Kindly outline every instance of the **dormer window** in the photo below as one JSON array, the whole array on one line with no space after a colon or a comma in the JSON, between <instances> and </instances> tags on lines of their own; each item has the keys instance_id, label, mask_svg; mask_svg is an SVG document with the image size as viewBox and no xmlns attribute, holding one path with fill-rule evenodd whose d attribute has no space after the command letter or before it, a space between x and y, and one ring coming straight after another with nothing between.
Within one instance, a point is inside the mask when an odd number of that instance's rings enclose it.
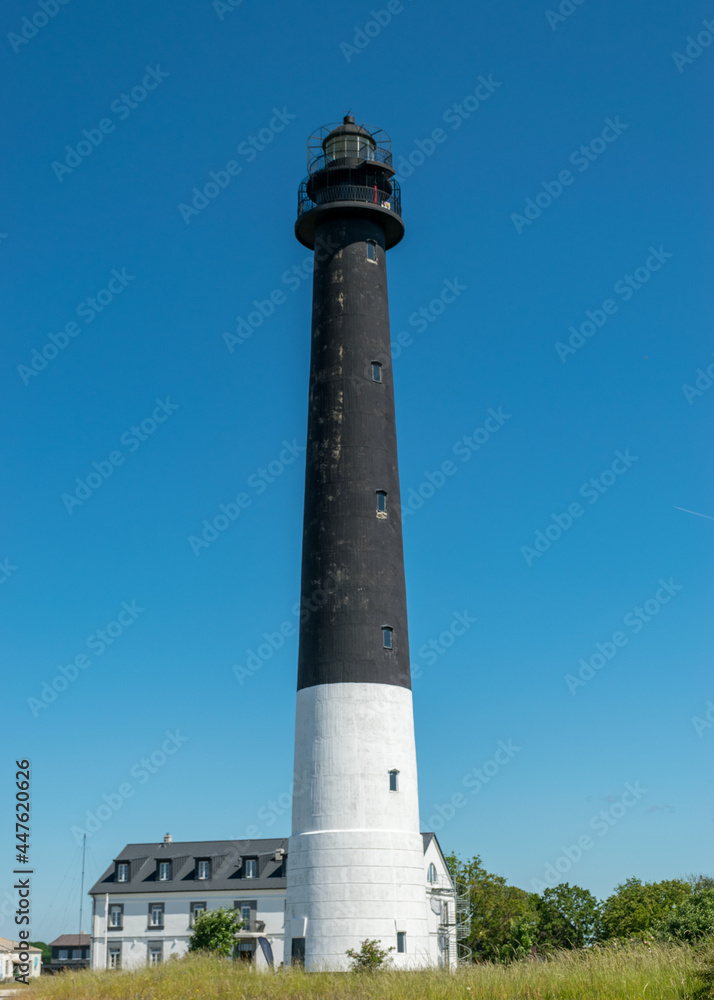
<instances>
[{"instance_id":1,"label":"dormer window","mask_svg":"<svg viewBox=\"0 0 714 1000\"><path fill-rule=\"evenodd\" d=\"M117 862L116 867L116 882L127 882L129 875L129 867L128 863Z\"/></svg>"},{"instance_id":2,"label":"dormer window","mask_svg":"<svg viewBox=\"0 0 714 1000\"><path fill-rule=\"evenodd\" d=\"M244 868L243 870L244 878L257 878L258 870L257 858L246 858L244 861Z\"/></svg>"},{"instance_id":3,"label":"dormer window","mask_svg":"<svg viewBox=\"0 0 714 1000\"><path fill-rule=\"evenodd\" d=\"M209 859L197 859L196 877L200 880L206 880L211 878L211 864Z\"/></svg>"},{"instance_id":4,"label":"dormer window","mask_svg":"<svg viewBox=\"0 0 714 1000\"><path fill-rule=\"evenodd\" d=\"M158 865L158 881L169 881L171 878L171 861L161 861Z\"/></svg>"}]
</instances>

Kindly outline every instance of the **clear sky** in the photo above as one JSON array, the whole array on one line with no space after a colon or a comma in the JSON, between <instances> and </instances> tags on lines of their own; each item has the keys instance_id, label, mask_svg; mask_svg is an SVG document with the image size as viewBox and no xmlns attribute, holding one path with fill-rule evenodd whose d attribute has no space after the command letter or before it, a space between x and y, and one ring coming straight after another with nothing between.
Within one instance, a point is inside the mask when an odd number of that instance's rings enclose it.
<instances>
[{"instance_id":1,"label":"clear sky","mask_svg":"<svg viewBox=\"0 0 714 1000\"><path fill-rule=\"evenodd\" d=\"M294 240L293 223L309 133L347 114L390 133L402 184L406 238L388 257L402 495L412 506L404 521L422 828L436 831L445 850L473 856L524 889L568 879L603 897L628 876L659 879L712 870L714 710L711 652L713 486L709 465L714 389L711 290L711 154L712 6L704 0L479 4L469 2L211 3L5 0L0 64L6 97L0 246L5 274L2 392L4 459L0 588L4 674L2 886L12 887L14 759L32 761L33 937L46 939L78 929L80 830L87 829L89 885L128 842L289 835L297 647L291 628L299 587L311 291L309 254ZM9 893L3 898L1 935L15 937Z\"/></svg>"}]
</instances>

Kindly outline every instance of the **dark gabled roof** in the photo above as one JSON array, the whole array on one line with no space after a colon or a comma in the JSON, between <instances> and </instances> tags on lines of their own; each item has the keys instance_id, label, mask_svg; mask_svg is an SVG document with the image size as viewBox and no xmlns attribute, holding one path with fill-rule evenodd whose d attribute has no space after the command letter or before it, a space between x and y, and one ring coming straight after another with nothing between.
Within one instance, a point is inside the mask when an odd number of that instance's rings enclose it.
<instances>
[{"instance_id":1,"label":"dark gabled roof","mask_svg":"<svg viewBox=\"0 0 714 1000\"><path fill-rule=\"evenodd\" d=\"M91 937L87 934L75 935L69 934L61 935L53 941L49 943L48 947L88 947L91 942Z\"/></svg>"},{"instance_id":2,"label":"dark gabled roof","mask_svg":"<svg viewBox=\"0 0 714 1000\"><path fill-rule=\"evenodd\" d=\"M198 891L244 892L262 889L286 889L287 882L283 862L274 860L275 852L280 849L287 853L288 838L247 840L232 840L138 844L128 844L89 891L91 895L145 892L154 894L176 891ZM258 878L242 878L241 858L258 857ZM196 876L196 859L211 859L211 878L198 880ZM168 881L157 881L158 861L172 861L172 878ZM129 879L124 882L116 882L116 861L129 863Z\"/></svg>"}]
</instances>

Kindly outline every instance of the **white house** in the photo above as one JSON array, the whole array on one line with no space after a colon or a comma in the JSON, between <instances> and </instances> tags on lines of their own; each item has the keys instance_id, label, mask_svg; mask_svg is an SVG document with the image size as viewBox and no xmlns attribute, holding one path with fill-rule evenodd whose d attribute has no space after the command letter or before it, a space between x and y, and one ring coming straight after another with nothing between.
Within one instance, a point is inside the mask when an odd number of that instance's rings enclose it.
<instances>
[{"instance_id":1,"label":"white house","mask_svg":"<svg viewBox=\"0 0 714 1000\"><path fill-rule=\"evenodd\" d=\"M235 908L245 924L237 934L234 957L265 969L272 960L276 968L286 961L283 950L289 838L236 841L173 842L168 834L161 843L127 845L89 892L93 899L91 968L128 968L163 962L172 955L185 955L195 915L205 909ZM422 834L424 851L424 883L427 890L427 921L432 953L443 967L454 968L457 959L456 942L457 914L454 887L435 834ZM382 941L382 947L397 947L396 936L394 941ZM353 947L358 949L361 942L355 941Z\"/></svg>"},{"instance_id":2,"label":"white house","mask_svg":"<svg viewBox=\"0 0 714 1000\"><path fill-rule=\"evenodd\" d=\"M42 950L36 947L0 937L0 980L13 980L16 975L23 975L28 977L36 977L40 975L42 962ZM29 967L25 972L25 966Z\"/></svg>"}]
</instances>

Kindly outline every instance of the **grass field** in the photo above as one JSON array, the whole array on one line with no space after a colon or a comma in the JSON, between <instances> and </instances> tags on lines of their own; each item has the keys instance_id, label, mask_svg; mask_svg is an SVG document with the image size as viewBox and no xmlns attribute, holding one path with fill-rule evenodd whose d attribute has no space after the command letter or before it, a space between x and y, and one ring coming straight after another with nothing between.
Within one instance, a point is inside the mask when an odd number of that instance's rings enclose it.
<instances>
[{"instance_id":1,"label":"grass field","mask_svg":"<svg viewBox=\"0 0 714 1000\"><path fill-rule=\"evenodd\" d=\"M562 953L545 962L528 961L509 965L478 965L450 974L435 970L411 973L388 971L366 974L304 973L298 970L281 970L275 973L258 973L231 961L193 955L158 966L131 972L77 972L42 978L23 993L30 1000L255 1000L407 1000L627 1000L708 1000L714 993L702 988L696 972L714 966L714 948L695 951L684 945L631 946Z\"/></svg>"}]
</instances>

